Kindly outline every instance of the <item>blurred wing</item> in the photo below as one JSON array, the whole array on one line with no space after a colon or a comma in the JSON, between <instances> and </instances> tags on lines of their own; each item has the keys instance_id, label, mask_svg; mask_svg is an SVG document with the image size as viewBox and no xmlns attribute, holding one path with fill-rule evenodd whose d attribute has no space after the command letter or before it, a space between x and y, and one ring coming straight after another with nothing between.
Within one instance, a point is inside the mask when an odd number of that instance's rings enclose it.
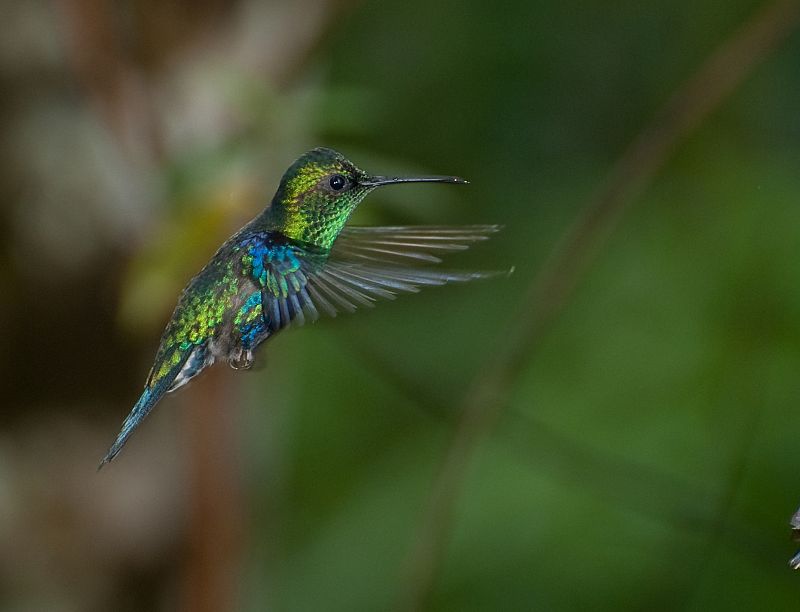
<instances>
[{"instance_id":1,"label":"blurred wing","mask_svg":"<svg viewBox=\"0 0 800 612\"><path fill-rule=\"evenodd\" d=\"M332 258L405 266L423 263L441 263L441 256L450 252L466 250L474 243L486 240L502 228L497 225L469 225L460 227L446 226L424 226L346 227L337 239L331 254Z\"/></svg>"},{"instance_id":2,"label":"blurred wing","mask_svg":"<svg viewBox=\"0 0 800 612\"><path fill-rule=\"evenodd\" d=\"M497 272L438 270L425 265L441 262L439 255L467 249L471 244L485 240L501 228L493 224L457 227L432 226L354 227L343 229L326 261L321 262L296 249L264 246L264 255L251 251L254 256L253 275L261 288L261 303L269 330L273 332L290 324L301 325L308 319L315 320L323 313L334 317L340 312L353 312L359 308L372 307L380 299L394 299L398 293L417 293L421 287L468 281L496 276Z\"/></svg>"},{"instance_id":3,"label":"blurred wing","mask_svg":"<svg viewBox=\"0 0 800 612\"><path fill-rule=\"evenodd\" d=\"M466 250L472 244L486 240L501 228L495 225L474 225L461 227L437 226L346 227L337 238L327 262L321 271L310 278L314 291L322 297L329 298L326 312L334 315L336 310L354 311L358 307L371 307L379 299L394 299L398 293L415 293L425 286L442 285L451 282L463 282L495 276L495 272L438 270L428 265L442 262L441 256L452 252Z\"/></svg>"}]
</instances>

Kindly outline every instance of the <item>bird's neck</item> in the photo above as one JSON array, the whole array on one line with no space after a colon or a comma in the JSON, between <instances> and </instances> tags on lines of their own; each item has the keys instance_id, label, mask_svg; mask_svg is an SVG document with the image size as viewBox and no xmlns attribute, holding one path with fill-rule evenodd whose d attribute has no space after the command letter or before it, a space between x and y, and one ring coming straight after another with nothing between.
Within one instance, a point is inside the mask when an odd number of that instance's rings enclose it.
<instances>
[{"instance_id":1,"label":"bird's neck","mask_svg":"<svg viewBox=\"0 0 800 612\"><path fill-rule=\"evenodd\" d=\"M321 251L329 251L345 224L349 215L345 213L328 215L313 214L301 206L290 203L278 203L274 201L253 221L260 229L279 233L296 242L310 246Z\"/></svg>"},{"instance_id":2,"label":"bird's neck","mask_svg":"<svg viewBox=\"0 0 800 612\"><path fill-rule=\"evenodd\" d=\"M330 237L325 233L317 231L311 224L300 222L296 219L288 218L286 212L279 213L270 205L246 226L246 232L264 232L277 234L307 251L317 254L323 257L327 257L339 232Z\"/></svg>"}]
</instances>

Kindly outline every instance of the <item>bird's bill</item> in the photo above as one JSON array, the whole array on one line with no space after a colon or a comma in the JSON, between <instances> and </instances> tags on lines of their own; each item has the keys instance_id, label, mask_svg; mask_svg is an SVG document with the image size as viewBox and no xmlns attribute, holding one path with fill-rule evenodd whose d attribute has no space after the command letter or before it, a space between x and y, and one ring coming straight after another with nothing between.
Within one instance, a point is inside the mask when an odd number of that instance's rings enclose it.
<instances>
[{"instance_id":1,"label":"bird's bill","mask_svg":"<svg viewBox=\"0 0 800 612\"><path fill-rule=\"evenodd\" d=\"M375 187L394 184L409 183L438 183L461 184L468 184L468 181L462 178L451 176L431 176L409 177L399 177L373 176L359 182L359 184L366 187Z\"/></svg>"}]
</instances>

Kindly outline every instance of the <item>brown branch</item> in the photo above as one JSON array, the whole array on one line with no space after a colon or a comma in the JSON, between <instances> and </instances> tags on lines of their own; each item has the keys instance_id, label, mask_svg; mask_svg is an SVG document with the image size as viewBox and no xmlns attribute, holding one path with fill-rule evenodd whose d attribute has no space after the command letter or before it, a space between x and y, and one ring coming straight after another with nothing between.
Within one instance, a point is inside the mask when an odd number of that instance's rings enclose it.
<instances>
[{"instance_id":1,"label":"brown branch","mask_svg":"<svg viewBox=\"0 0 800 612\"><path fill-rule=\"evenodd\" d=\"M507 404L512 386L522 367L526 365L551 321L564 307L590 265L629 205L651 182L673 153L735 90L744 80L795 28L800 17L800 1L780 0L766 5L720 45L689 79L680 87L648 126L634 139L613 168L607 181L567 231L530 287L519 316L508 335L508 345L495 352L496 358L477 375L464 397L461 407L461 417L433 488L409 557L403 600L404 608L421 610L427 601L443 558L455 506L471 458L479 442L492 428Z\"/></svg>"},{"instance_id":2,"label":"brown branch","mask_svg":"<svg viewBox=\"0 0 800 612\"><path fill-rule=\"evenodd\" d=\"M114 4L105 0L59 0L55 7L59 10L60 22L65 37L67 62L78 83L85 92L87 100L99 118L105 125L123 152L129 154L139 153L160 160L164 154L159 118L152 104L147 75L133 58L130 50L120 42L122 37L116 23Z\"/></svg>"},{"instance_id":3,"label":"brown branch","mask_svg":"<svg viewBox=\"0 0 800 612\"><path fill-rule=\"evenodd\" d=\"M236 609L238 580L244 545L244 502L237 467L238 462L235 417L236 411L230 409L235 392L231 384L231 373L219 366L211 369L184 391L184 409L186 413L186 426L190 434L190 457L191 499L186 560L183 575L182 609L193 612L209 612Z\"/></svg>"}]
</instances>

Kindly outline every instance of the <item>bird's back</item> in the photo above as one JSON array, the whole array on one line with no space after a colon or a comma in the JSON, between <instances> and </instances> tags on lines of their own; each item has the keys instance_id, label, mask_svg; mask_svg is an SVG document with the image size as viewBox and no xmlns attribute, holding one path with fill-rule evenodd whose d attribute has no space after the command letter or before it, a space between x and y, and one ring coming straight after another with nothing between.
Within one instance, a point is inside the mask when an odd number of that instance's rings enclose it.
<instances>
[{"instance_id":1,"label":"bird's back","mask_svg":"<svg viewBox=\"0 0 800 612\"><path fill-rule=\"evenodd\" d=\"M231 240L220 249L211 261L187 284L163 333L154 364L147 381L148 386L155 384L163 377L169 375L170 370L185 357L185 353L200 350L206 351L213 357L227 356L233 324L236 314L256 288L242 270L242 256L237 241Z\"/></svg>"}]
</instances>

